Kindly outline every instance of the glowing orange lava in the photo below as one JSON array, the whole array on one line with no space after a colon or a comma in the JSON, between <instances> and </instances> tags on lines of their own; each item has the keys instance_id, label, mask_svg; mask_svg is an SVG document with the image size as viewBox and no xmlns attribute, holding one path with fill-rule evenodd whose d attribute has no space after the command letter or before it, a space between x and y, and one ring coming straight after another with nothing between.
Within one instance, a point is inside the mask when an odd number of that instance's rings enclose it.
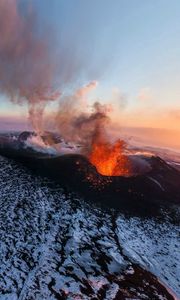
<instances>
[{"instance_id":1,"label":"glowing orange lava","mask_svg":"<svg viewBox=\"0 0 180 300\"><path fill-rule=\"evenodd\" d=\"M129 176L130 174L130 164L127 156L123 153L124 151L125 144L123 141L119 140L112 144L111 144L107 142L99 142L93 143L90 155L89 154L89 159L92 164L96 167L98 172L103 175L110 176Z\"/></svg>"}]
</instances>

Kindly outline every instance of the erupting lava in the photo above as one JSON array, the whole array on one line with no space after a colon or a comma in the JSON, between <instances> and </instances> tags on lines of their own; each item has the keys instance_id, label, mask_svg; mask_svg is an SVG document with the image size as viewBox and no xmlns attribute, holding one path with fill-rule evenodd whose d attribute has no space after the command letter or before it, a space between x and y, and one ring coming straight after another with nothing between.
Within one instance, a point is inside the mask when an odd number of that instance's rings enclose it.
<instances>
[{"instance_id":1,"label":"erupting lava","mask_svg":"<svg viewBox=\"0 0 180 300\"><path fill-rule=\"evenodd\" d=\"M108 142L96 142L92 144L92 148L89 157L90 162L96 167L98 172L103 175L110 176L128 176L131 174L130 169L130 163L127 156L123 153L124 148L125 144L123 140L119 140L114 143L115 144L111 144Z\"/></svg>"}]
</instances>

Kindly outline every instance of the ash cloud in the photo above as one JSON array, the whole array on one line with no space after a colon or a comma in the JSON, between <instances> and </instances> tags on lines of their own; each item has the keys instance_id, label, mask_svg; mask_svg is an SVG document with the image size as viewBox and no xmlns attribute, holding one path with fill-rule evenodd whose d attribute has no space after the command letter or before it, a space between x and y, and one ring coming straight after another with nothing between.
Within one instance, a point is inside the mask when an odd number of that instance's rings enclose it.
<instances>
[{"instance_id":1,"label":"ash cloud","mask_svg":"<svg viewBox=\"0 0 180 300\"><path fill-rule=\"evenodd\" d=\"M27 102L29 107L29 116L35 130L41 130L42 117L44 108L47 101L51 100L52 101L58 97L59 93L57 93L54 86L55 62L52 58L52 52L50 48L50 41L47 37L46 32L38 32L38 25L37 18L30 7L27 7L26 15L25 13L24 16L20 10L20 1L16 0L1 0L0 5L0 86L0 91L9 97L13 102L20 103Z\"/></svg>"},{"instance_id":2,"label":"ash cloud","mask_svg":"<svg viewBox=\"0 0 180 300\"><path fill-rule=\"evenodd\" d=\"M90 149L94 139L101 136L105 136L105 127L109 124L110 120L108 113L110 109L109 105L104 105L97 101L95 101L87 110L88 104L88 96L91 91L97 87L97 81L92 81L85 86L79 89L72 95L64 97L60 100L59 109L55 119L55 124L56 128L60 133L65 140L69 141L83 145L87 152Z\"/></svg>"},{"instance_id":3,"label":"ash cloud","mask_svg":"<svg viewBox=\"0 0 180 300\"><path fill-rule=\"evenodd\" d=\"M67 49L67 46L73 43L74 39L65 45L58 45L54 32L50 32L45 24L40 24L39 16L33 12L33 5L25 5L21 6L21 0L0 0L0 7L0 92L3 93L15 103L24 104L28 104L29 118L34 129L40 136L44 129L43 118L44 111L46 106L49 101L55 101L60 98L59 110L55 117L55 126L65 140L72 142L81 143L88 153L91 148L94 141L107 140L107 135L106 128L110 121L109 116L110 106L103 105L96 101L91 106L91 110L88 106L88 96L91 91L97 87L97 81L91 81L86 85L75 91L75 93L69 96L63 96L64 91L71 86L72 81L78 81L86 70L87 65L91 60L87 58L85 64L83 56L77 55L76 46ZM100 70L97 65L95 72ZM121 99L122 104L124 99Z\"/></svg>"},{"instance_id":4,"label":"ash cloud","mask_svg":"<svg viewBox=\"0 0 180 300\"><path fill-rule=\"evenodd\" d=\"M43 129L43 116L45 107L49 101L55 101L60 98L61 92L65 86L69 86L76 76L78 79L84 63L84 58L81 59L77 52L75 42L74 47L70 47L75 41L62 40L57 38L57 33L54 27L50 29L43 21L43 24L37 10L35 14L33 7L33 2L29 1L27 5L22 0L1 0L0 3L0 93L5 94L8 99L15 103L22 104L26 103L28 105L29 119L35 131L40 133ZM87 89L91 89L90 85Z\"/></svg>"}]
</instances>

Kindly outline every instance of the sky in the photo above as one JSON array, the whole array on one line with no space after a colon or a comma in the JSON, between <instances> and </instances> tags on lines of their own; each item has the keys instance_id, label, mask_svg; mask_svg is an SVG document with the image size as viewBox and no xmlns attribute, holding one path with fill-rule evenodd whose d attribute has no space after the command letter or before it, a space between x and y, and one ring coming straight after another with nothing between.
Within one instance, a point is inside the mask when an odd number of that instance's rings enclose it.
<instances>
[{"instance_id":1,"label":"sky","mask_svg":"<svg viewBox=\"0 0 180 300\"><path fill-rule=\"evenodd\" d=\"M55 33L54 49L67 54L67 61L62 63L63 72L72 68L75 73L74 79L61 86L62 92L84 85L93 80L98 80L98 87L91 95L105 103L114 102L114 120L122 126L163 128L168 129L180 130L180 53L180 0L152 0L148 1L140 0L45 0L19 0L22 7L29 2L38 15L40 27L48 26L52 29L47 34ZM0 93L0 118L4 120L4 118L16 120L26 118L28 107L11 103L7 97ZM51 109L52 105L46 108Z\"/></svg>"}]
</instances>

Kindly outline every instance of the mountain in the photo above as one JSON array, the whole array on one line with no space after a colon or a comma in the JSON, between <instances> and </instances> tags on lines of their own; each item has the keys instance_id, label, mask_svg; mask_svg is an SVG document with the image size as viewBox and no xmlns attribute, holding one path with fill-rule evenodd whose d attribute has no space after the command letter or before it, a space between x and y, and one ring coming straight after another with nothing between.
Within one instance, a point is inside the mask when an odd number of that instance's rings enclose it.
<instances>
[{"instance_id":1,"label":"mountain","mask_svg":"<svg viewBox=\"0 0 180 300\"><path fill-rule=\"evenodd\" d=\"M65 299L69 300L78 299L89 300L93 299L122 300L130 299L177 300L179 295L180 275L178 268L180 258L179 251L179 188L180 172L160 158L155 156L134 155L130 157L133 168L133 174L129 177L113 177L100 175L87 158L79 154L57 155L37 151L26 145L22 139L9 137L4 135L0 140L0 237L0 300L28 300L32 299L45 300Z\"/></svg>"},{"instance_id":2,"label":"mountain","mask_svg":"<svg viewBox=\"0 0 180 300\"><path fill-rule=\"evenodd\" d=\"M134 213L152 215L156 214L163 207L167 208L176 205L180 206L180 190L179 186L180 178L180 171L169 164L159 157L153 156L134 155L128 156L132 164L132 176L127 177L119 176L104 176L98 173L95 167L89 162L87 158L79 154L55 155L51 155L47 153L38 152L29 147L23 147L19 139L12 142L0 139L0 154L13 159L32 170L35 174L44 176L49 178L67 189L71 189L91 202L98 203L112 207L117 209Z\"/></svg>"}]
</instances>

